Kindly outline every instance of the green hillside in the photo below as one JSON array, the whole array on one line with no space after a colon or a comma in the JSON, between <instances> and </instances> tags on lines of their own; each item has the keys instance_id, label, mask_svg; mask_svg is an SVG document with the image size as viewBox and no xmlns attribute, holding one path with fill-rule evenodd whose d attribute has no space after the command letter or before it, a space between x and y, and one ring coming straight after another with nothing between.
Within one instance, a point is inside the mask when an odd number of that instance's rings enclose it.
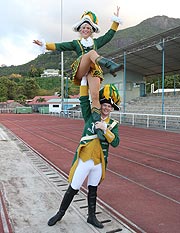
<instances>
[{"instance_id":1,"label":"green hillside","mask_svg":"<svg viewBox=\"0 0 180 233\"><path fill-rule=\"evenodd\" d=\"M133 27L118 31L112 41L99 50L100 55L106 55L116 50L116 49L125 47L130 44L138 41L152 36L178 26L180 25L180 19L170 18L166 16L155 16L155 17L147 19L143 21L139 24ZM13 74L19 74L23 76L29 76L29 73L34 66L37 69L42 72L45 69L51 68L52 69L60 69L60 52L48 52L48 53L40 55L35 59L25 64L17 66L3 67L0 68L0 76L7 76ZM70 69L70 66L74 60L77 55L73 52L64 52L64 69L65 71Z\"/></svg>"}]
</instances>

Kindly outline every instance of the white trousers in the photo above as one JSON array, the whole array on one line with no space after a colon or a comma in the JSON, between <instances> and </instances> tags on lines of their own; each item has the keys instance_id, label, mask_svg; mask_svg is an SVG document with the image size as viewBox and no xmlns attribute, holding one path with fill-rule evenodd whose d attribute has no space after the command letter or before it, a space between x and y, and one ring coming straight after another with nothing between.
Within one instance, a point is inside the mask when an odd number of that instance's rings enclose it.
<instances>
[{"instance_id":1,"label":"white trousers","mask_svg":"<svg viewBox=\"0 0 180 233\"><path fill-rule=\"evenodd\" d=\"M87 177L88 177L87 184L87 186L91 185L92 186L98 186L99 183L102 175L102 164L94 165L94 161L93 160L89 160L85 162L84 162L80 159L79 158L78 165L73 176L72 183L71 182L71 187L76 190L79 190L81 187L86 178Z\"/></svg>"}]
</instances>

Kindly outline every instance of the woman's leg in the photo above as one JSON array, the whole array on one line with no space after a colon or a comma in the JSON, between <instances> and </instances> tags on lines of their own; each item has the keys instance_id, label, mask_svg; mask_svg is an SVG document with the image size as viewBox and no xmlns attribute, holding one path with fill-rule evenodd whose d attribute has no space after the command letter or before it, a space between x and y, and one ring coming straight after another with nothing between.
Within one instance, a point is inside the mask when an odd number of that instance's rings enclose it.
<instances>
[{"instance_id":1,"label":"woman's leg","mask_svg":"<svg viewBox=\"0 0 180 233\"><path fill-rule=\"evenodd\" d=\"M96 63L96 59L99 57L98 53L94 50L92 50L82 56L78 69L76 74L76 78L80 79L81 81L81 78L87 74L89 72L91 65Z\"/></svg>"},{"instance_id":2,"label":"woman's leg","mask_svg":"<svg viewBox=\"0 0 180 233\"><path fill-rule=\"evenodd\" d=\"M98 77L93 77L88 73L90 69L93 62L94 65L96 63L96 59L100 56L98 54L95 50L91 50L86 54L83 55L81 59L81 61L79 65L78 70L76 74L76 78L80 79L87 74L87 78L90 92L92 101L92 108L95 107L99 109L100 107L99 98L100 82L100 78Z\"/></svg>"},{"instance_id":3,"label":"woman's leg","mask_svg":"<svg viewBox=\"0 0 180 233\"><path fill-rule=\"evenodd\" d=\"M95 123L99 121L101 121L101 107L99 99L100 82L101 82L99 77L92 77L90 73L89 73L87 77L90 92L92 101L92 111L91 109L93 121ZM100 140L103 141L105 141L106 140L104 136L104 132L100 129L95 129L95 132Z\"/></svg>"},{"instance_id":4,"label":"woman's leg","mask_svg":"<svg viewBox=\"0 0 180 233\"><path fill-rule=\"evenodd\" d=\"M78 69L76 74L76 78L80 80L81 80L81 78L87 74L90 69L91 65L94 64L102 66L107 68L112 75L115 76L116 76L116 72L123 69L123 65L121 64L117 64L114 62L101 56L94 50L90 50L90 51L82 56Z\"/></svg>"},{"instance_id":5,"label":"woman's leg","mask_svg":"<svg viewBox=\"0 0 180 233\"><path fill-rule=\"evenodd\" d=\"M95 108L100 109L101 106L99 101L99 97L100 83L101 82L99 77L92 77L91 74L88 74L87 77L89 88L90 93L92 102L92 108Z\"/></svg>"},{"instance_id":6,"label":"woman's leg","mask_svg":"<svg viewBox=\"0 0 180 233\"><path fill-rule=\"evenodd\" d=\"M79 65L78 70L76 74L76 78L80 80L82 79L82 77L86 75L87 77L90 93L92 101L92 115L94 123L98 122L96 121L101 121L101 112L100 110L101 106L99 100L99 93L101 80L99 79L102 78L102 71L100 67L96 64L96 61L99 56L97 52L95 50L91 50L86 54L82 56L81 61ZM96 129L96 134L97 132L98 137L101 141L105 141L105 139L103 131L100 129ZM93 65L93 69L98 69L100 76L93 77L90 71L90 67L91 68L91 70Z\"/></svg>"},{"instance_id":7,"label":"woman's leg","mask_svg":"<svg viewBox=\"0 0 180 233\"><path fill-rule=\"evenodd\" d=\"M101 121L101 107L99 99L99 95L100 85L101 81L99 77L92 77L90 73L89 73L87 77L89 88L91 96L92 102L92 111L91 109L93 121L95 123L99 121ZM98 137L101 141L105 141L104 132L100 129L95 129L95 131Z\"/></svg>"}]
</instances>

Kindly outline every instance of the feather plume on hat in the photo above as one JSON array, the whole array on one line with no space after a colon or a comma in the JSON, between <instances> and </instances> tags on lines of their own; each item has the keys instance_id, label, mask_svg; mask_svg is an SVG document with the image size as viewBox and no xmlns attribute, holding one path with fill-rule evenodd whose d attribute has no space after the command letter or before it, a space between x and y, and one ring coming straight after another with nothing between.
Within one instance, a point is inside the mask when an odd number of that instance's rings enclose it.
<instances>
[{"instance_id":1,"label":"feather plume on hat","mask_svg":"<svg viewBox=\"0 0 180 233\"><path fill-rule=\"evenodd\" d=\"M100 91L99 94L100 103L102 104L103 103L107 103L111 104L114 109L115 110L119 111L120 109L119 107L121 100L118 89L116 87L114 84L109 84L105 85Z\"/></svg>"}]
</instances>

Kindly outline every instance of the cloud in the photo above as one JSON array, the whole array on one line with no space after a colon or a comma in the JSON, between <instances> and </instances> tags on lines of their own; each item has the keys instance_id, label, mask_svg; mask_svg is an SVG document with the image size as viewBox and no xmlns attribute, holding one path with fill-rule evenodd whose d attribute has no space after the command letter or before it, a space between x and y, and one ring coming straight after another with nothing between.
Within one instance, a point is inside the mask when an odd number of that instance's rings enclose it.
<instances>
[{"instance_id":1,"label":"cloud","mask_svg":"<svg viewBox=\"0 0 180 233\"><path fill-rule=\"evenodd\" d=\"M122 1L116 0L100 0L102 1L93 0L89 1L79 0L74 1L70 0L33 0L29 1L19 0L9 0L5 1L0 1L0 8L1 26L0 35L0 64L15 65L23 64L37 57L39 50L36 45L32 44L33 39L39 39L43 38L47 41L54 42L60 41L62 35L62 39L66 41L78 37L78 34L72 31L72 25L77 22L84 11L89 10L95 12L99 20L99 25L101 28L101 32L98 36L106 32L111 24L110 19L116 9L116 5L120 5L120 16L124 23L120 28L121 29L136 25L143 20L156 15L165 15L177 18L179 17L178 4L178 0L171 0L171 4L162 1L152 0L149 2L142 0L133 1L131 0ZM61 30L64 33L61 35Z\"/></svg>"}]
</instances>

